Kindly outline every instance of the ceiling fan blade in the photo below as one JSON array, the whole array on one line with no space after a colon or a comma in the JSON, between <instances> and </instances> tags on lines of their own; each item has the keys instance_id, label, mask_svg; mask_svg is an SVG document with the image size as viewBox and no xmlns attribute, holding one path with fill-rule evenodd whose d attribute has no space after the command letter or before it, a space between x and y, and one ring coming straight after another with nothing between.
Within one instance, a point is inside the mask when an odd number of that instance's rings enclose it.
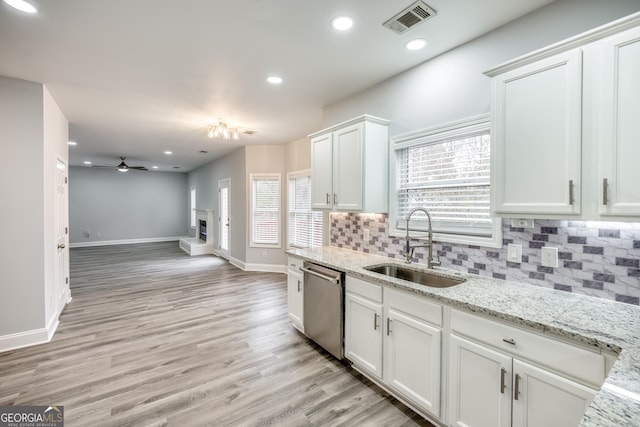
<instances>
[{"instance_id":1,"label":"ceiling fan blade","mask_svg":"<svg viewBox=\"0 0 640 427\"><path fill-rule=\"evenodd\" d=\"M127 168L132 169L145 171L149 171L147 170L149 169L143 166L130 166Z\"/></svg>"},{"instance_id":2,"label":"ceiling fan blade","mask_svg":"<svg viewBox=\"0 0 640 427\"><path fill-rule=\"evenodd\" d=\"M97 168L114 168L114 166L113 165L109 166L103 165L87 165L88 167Z\"/></svg>"}]
</instances>

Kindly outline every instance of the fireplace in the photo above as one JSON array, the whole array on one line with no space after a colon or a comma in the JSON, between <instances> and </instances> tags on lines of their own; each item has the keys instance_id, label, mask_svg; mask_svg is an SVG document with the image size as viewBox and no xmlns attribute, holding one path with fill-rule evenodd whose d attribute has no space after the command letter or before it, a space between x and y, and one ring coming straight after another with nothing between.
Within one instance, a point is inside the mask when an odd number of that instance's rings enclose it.
<instances>
[{"instance_id":1,"label":"fireplace","mask_svg":"<svg viewBox=\"0 0 640 427\"><path fill-rule=\"evenodd\" d=\"M207 221L205 220L199 220L198 223L198 238L202 241L206 243L207 241Z\"/></svg>"}]
</instances>

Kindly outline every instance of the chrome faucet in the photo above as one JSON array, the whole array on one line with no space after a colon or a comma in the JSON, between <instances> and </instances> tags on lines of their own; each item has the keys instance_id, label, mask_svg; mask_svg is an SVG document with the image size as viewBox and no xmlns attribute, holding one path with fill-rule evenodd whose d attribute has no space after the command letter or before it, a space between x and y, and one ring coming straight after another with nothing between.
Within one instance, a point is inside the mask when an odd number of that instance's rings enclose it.
<instances>
[{"instance_id":1,"label":"chrome faucet","mask_svg":"<svg viewBox=\"0 0 640 427\"><path fill-rule=\"evenodd\" d=\"M417 207L409 211L406 218L406 248L405 253L406 263L411 263L411 261L415 248L422 247L428 247L427 264L427 268L431 269L435 266L440 266L442 262L433 260L433 238L432 223L430 213L424 208ZM428 223L428 243L424 244L416 245L410 245L409 225L411 217L417 210L423 212L427 215Z\"/></svg>"}]
</instances>

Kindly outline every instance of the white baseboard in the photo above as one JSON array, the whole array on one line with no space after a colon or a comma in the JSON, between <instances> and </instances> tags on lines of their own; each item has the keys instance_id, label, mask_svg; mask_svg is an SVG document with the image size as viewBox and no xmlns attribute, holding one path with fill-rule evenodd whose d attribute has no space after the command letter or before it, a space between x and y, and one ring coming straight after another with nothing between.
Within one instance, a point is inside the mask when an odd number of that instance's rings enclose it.
<instances>
[{"instance_id":1,"label":"white baseboard","mask_svg":"<svg viewBox=\"0 0 640 427\"><path fill-rule=\"evenodd\" d=\"M1 336L0 337L0 353L21 348L42 344L49 342L54 333L49 334L49 331L45 328ZM57 327L56 323L55 327ZM53 332L55 332L54 328Z\"/></svg>"},{"instance_id":2,"label":"white baseboard","mask_svg":"<svg viewBox=\"0 0 640 427\"><path fill-rule=\"evenodd\" d=\"M173 237L168 237L146 238L133 239L117 240L93 241L89 242L80 242L70 243L69 248L87 247L102 246L119 245L128 244L147 243L162 242L175 241L179 241L182 236L177 236Z\"/></svg>"},{"instance_id":3,"label":"white baseboard","mask_svg":"<svg viewBox=\"0 0 640 427\"><path fill-rule=\"evenodd\" d=\"M268 272L283 273L287 273L287 265L262 264L254 263L245 263L243 270L248 271Z\"/></svg>"},{"instance_id":4,"label":"white baseboard","mask_svg":"<svg viewBox=\"0 0 640 427\"><path fill-rule=\"evenodd\" d=\"M245 262L230 256L229 257L228 261L233 265L245 271Z\"/></svg>"}]
</instances>

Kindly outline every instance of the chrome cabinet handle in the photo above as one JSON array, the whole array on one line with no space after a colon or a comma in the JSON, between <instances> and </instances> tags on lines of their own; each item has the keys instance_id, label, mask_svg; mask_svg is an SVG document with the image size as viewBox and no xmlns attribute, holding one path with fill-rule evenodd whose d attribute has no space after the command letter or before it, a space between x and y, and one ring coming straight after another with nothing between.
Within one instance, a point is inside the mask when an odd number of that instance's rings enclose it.
<instances>
[{"instance_id":1,"label":"chrome cabinet handle","mask_svg":"<svg viewBox=\"0 0 640 427\"><path fill-rule=\"evenodd\" d=\"M603 205L605 205L605 207L608 203L608 180L609 179L605 178L603 180Z\"/></svg>"},{"instance_id":2,"label":"chrome cabinet handle","mask_svg":"<svg viewBox=\"0 0 640 427\"><path fill-rule=\"evenodd\" d=\"M569 180L569 204L572 205L573 205L575 201L574 198L574 185L573 180Z\"/></svg>"},{"instance_id":3,"label":"chrome cabinet handle","mask_svg":"<svg viewBox=\"0 0 640 427\"><path fill-rule=\"evenodd\" d=\"M378 318L379 318L378 314L374 312L374 330L378 330L377 329L379 325Z\"/></svg>"},{"instance_id":4,"label":"chrome cabinet handle","mask_svg":"<svg viewBox=\"0 0 640 427\"><path fill-rule=\"evenodd\" d=\"M298 278L297 283L297 289L298 293L301 292L301 282Z\"/></svg>"},{"instance_id":5,"label":"chrome cabinet handle","mask_svg":"<svg viewBox=\"0 0 640 427\"><path fill-rule=\"evenodd\" d=\"M505 379L507 371L505 368L501 368L501 388L500 390L501 394L504 394L506 388L506 384Z\"/></svg>"},{"instance_id":6,"label":"chrome cabinet handle","mask_svg":"<svg viewBox=\"0 0 640 427\"><path fill-rule=\"evenodd\" d=\"M333 202L335 206L337 203L337 195L335 192L333 195Z\"/></svg>"},{"instance_id":7,"label":"chrome cabinet handle","mask_svg":"<svg viewBox=\"0 0 640 427\"><path fill-rule=\"evenodd\" d=\"M511 339L503 339L503 342L507 343L511 345L516 345L516 344L515 340L510 338Z\"/></svg>"},{"instance_id":8,"label":"chrome cabinet handle","mask_svg":"<svg viewBox=\"0 0 640 427\"><path fill-rule=\"evenodd\" d=\"M328 193L326 193L326 204L329 205L330 203L330 194Z\"/></svg>"},{"instance_id":9,"label":"chrome cabinet handle","mask_svg":"<svg viewBox=\"0 0 640 427\"><path fill-rule=\"evenodd\" d=\"M520 380L521 378L519 374L516 374L515 377L514 396L514 400L518 400L518 397L520 393L519 390Z\"/></svg>"},{"instance_id":10,"label":"chrome cabinet handle","mask_svg":"<svg viewBox=\"0 0 640 427\"><path fill-rule=\"evenodd\" d=\"M391 332L391 318L387 318L387 336L389 336Z\"/></svg>"}]
</instances>

